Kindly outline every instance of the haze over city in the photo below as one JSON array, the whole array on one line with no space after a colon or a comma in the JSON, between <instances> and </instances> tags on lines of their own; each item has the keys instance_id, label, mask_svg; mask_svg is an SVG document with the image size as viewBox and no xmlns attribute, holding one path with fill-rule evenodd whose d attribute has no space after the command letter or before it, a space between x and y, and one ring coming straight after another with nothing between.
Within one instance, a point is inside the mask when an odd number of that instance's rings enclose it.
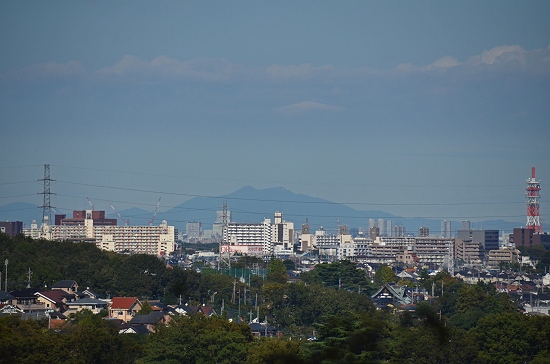
<instances>
[{"instance_id":1,"label":"haze over city","mask_svg":"<svg viewBox=\"0 0 550 364\"><path fill-rule=\"evenodd\" d=\"M380 210L400 216L479 220L490 219L525 222L525 180L531 176L531 166L537 167L537 179L542 180L541 219L544 228L550 212L550 142L550 22L550 3L543 1L517 2L358 2L303 1L297 2L150 2L62 1L52 2L11 1L0 4L0 115L3 137L0 146L0 206L16 201L41 204L43 164L51 164L52 192L57 194L51 204L63 212L86 208L88 196L100 210L109 210L109 199L120 209L138 207L152 211L161 195L160 211L167 210L192 197L225 195L245 186L259 188L278 187L340 203L349 203L359 210Z\"/></svg>"}]
</instances>

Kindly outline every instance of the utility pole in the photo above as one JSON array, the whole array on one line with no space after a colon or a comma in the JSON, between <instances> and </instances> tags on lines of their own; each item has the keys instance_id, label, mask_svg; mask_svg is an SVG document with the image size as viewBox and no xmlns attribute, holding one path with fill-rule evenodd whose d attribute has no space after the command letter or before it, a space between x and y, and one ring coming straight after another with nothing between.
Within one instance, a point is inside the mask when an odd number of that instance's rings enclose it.
<instances>
[{"instance_id":1,"label":"utility pole","mask_svg":"<svg viewBox=\"0 0 550 364\"><path fill-rule=\"evenodd\" d=\"M28 281L27 288L31 288L31 280L32 272L29 266L28 275Z\"/></svg>"},{"instance_id":2,"label":"utility pole","mask_svg":"<svg viewBox=\"0 0 550 364\"><path fill-rule=\"evenodd\" d=\"M7 271L8 273L8 259L5 259L5 292L8 292L8 286L7 288L8 282L8 276Z\"/></svg>"}]
</instances>

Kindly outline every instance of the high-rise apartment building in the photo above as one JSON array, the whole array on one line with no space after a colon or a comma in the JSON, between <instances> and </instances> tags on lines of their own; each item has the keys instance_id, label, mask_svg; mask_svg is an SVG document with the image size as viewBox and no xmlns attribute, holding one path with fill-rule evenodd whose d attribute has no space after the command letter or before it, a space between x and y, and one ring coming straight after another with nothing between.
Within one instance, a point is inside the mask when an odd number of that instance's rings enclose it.
<instances>
[{"instance_id":1,"label":"high-rise apartment building","mask_svg":"<svg viewBox=\"0 0 550 364\"><path fill-rule=\"evenodd\" d=\"M401 225L395 225L394 230L394 237L404 237L406 234L405 226Z\"/></svg>"},{"instance_id":2,"label":"high-rise apartment building","mask_svg":"<svg viewBox=\"0 0 550 364\"><path fill-rule=\"evenodd\" d=\"M420 227L419 230L419 237L428 237L429 235L429 228L427 227Z\"/></svg>"},{"instance_id":3,"label":"high-rise apartment building","mask_svg":"<svg viewBox=\"0 0 550 364\"><path fill-rule=\"evenodd\" d=\"M186 233L188 238L198 238L203 235L202 234L202 223L200 222L190 221L186 223Z\"/></svg>"},{"instance_id":4,"label":"high-rise apartment building","mask_svg":"<svg viewBox=\"0 0 550 364\"><path fill-rule=\"evenodd\" d=\"M227 235L223 241L229 243L222 246L222 252L227 252L228 248L231 254L237 252L245 254L264 256L268 257L274 254L288 254L293 251L294 239L294 224L283 220L281 211L274 214L274 221L272 224L270 219L266 219L261 223L236 223L234 222L228 223Z\"/></svg>"},{"instance_id":5,"label":"high-rise apartment building","mask_svg":"<svg viewBox=\"0 0 550 364\"><path fill-rule=\"evenodd\" d=\"M452 233L451 226L451 221L450 221L445 220L441 221L441 236L444 238L450 238Z\"/></svg>"}]
</instances>

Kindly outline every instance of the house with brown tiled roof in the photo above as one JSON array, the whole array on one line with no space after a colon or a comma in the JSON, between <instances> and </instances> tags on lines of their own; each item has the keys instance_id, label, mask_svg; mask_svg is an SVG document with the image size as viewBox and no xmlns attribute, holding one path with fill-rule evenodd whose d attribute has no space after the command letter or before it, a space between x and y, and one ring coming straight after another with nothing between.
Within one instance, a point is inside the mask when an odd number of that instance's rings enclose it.
<instances>
[{"instance_id":1,"label":"house with brown tiled roof","mask_svg":"<svg viewBox=\"0 0 550 364\"><path fill-rule=\"evenodd\" d=\"M129 322L141 309L142 303L135 297L113 297L109 309L109 313L110 317L120 319L125 322Z\"/></svg>"},{"instance_id":2,"label":"house with brown tiled roof","mask_svg":"<svg viewBox=\"0 0 550 364\"><path fill-rule=\"evenodd\" d=\"M62 290L54 290L50 291L35 292L35 295L38 303L43 303L45 306L45 310L48 311L52 310L53 311L64 312L67 308L66 303L74 299L74 296Z\"/></svg>"}]
</instances>

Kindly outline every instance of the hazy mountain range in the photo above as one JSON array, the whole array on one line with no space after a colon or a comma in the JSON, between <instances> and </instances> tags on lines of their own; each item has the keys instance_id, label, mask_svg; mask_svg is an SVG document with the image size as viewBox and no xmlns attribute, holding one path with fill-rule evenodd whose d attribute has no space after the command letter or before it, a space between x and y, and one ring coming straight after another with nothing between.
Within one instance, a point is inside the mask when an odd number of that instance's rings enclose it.
<instances>
[{"instance_id":1,"label":"hazy mountain range","mask_svg":"<svg viewBox=\"0 0 550 364\"><path fill-rule=\"evenodd\" d=\"M363 228L366 232L369 219L379 219L392 220L393 225L405 225L407 234L416 235L420 226L428 226L431 233L437 235L441 228L441 220L421 218L405 218L397 216L378 210L357 210L349 206L302 194L296 194L284 188L269 188L260 190L247 186L227 195L212 197L196 197L166 211L159 211L155 218L154 225L166 220L181 231L185 231L187 221L199 221L203 223L203 229L210 229L216 218L216 211L222 211L225 200L233 222L262 222L264 218L272 219L275 211L283 211L283 220L294 222L297 231L307 220L313 230L323 227L329 231L336 231L337 225L347 225L351 228ZM12 203L0 207L0 221L23 221L25 225L29 226L32 220L41 221L41 210L35 205L27 203ZM153 212L137 208L130 208L119 212L125 219L129 219L131 225L144 225L149 223L153 216ZM472 228L497 229L509 232L515 227L523 226L521 222L509 222L502 220L492 220L472 223ZM460 226L460 221L452 221L452 231L457 230ZM118 218L113 211L106 211L106 215L111 218ZM119 225L125 224L119 218Z\"/></svg>"}]
</instances>

